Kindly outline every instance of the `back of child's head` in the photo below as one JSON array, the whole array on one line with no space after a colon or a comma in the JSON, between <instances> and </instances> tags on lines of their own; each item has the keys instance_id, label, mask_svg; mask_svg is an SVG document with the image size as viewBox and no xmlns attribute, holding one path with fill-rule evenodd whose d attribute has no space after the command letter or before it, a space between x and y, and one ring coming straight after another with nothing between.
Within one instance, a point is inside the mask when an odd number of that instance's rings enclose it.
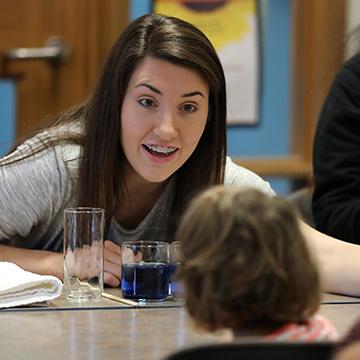
<instances>
[{"instance_id":1,"label":"back of child's head","mask_svg":"<svg viewBox=\"0 0 360 360\"><path fill-rule=\"evenodd\" d=\"M184 281L186 306L189 313L199 325L211 331L222 328L241 329L273 328L288 322L301 322L316 312L319 306L321 293L319 275L315 264L310 254L301 231L297 213L290 203L278 197L270 197L256 190L243 190L232 187L214 187L201 194L191 202L178 228L176 238L181 241L182 257L182 266L179 276Z\"/></svg>"}]
</instances>

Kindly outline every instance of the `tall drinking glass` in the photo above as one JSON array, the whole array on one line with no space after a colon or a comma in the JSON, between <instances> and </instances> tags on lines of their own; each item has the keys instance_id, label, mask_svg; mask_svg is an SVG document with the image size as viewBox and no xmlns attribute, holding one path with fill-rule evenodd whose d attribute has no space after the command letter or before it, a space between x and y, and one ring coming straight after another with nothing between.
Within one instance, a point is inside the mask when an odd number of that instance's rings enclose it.
<instances>
[{"instance_id":1,"label":"tall drinking glass","mask_svg":"<svg viewBox=\"0 0 360 360\"><path fill-rule=\"evenodd\" d=\"M74 299L96 299L100 298L103 291L103 239L105 210L100 208L79 207L65 209L64 214L64 291L67 298Z\"/></svg>"},{"instance_id":2,"label":"tall drinking glass","mask_svg":"<svg viewBox=\"0 0 360 360\"><path fill-rule=\"evenodd\" d=\"M161 301L167 298L169 290L169 280L170 276L169 261L169 244L165 242L155 241L130 241L122 243L122 280L121 284L123 297L140 301Z\"/></svg>"}]
</instances>

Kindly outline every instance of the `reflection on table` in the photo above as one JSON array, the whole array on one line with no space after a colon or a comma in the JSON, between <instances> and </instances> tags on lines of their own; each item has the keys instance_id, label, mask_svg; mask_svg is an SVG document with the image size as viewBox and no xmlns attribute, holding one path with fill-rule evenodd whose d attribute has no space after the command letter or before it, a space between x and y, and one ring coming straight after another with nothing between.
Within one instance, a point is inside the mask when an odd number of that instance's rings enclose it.
<instances>
[{"instance_id":1,"label":"reflection on table","mask_svg":"<svg viewBox=\"0 0 360 360\"><path fill-rule=\"evenodd\" d=\"M206 342L220 341L220 336L208 334L194 329L183 307L145 308L136 309L132 308L117 307L117 303L104 299L97 304L103 307L87 309L73 306L64 310L64 300L60 299L54 302L56 306L45 310L35 311L0 311L0 346L2 358L13 359L28 359L32 357L39 360L46 359L127 359L131 360L142 359L160 359L176 350L184 347ZM360 315L360 299L330 295L326 295L324 301L329 303L322 305L321 312L331 320L342 335Z\"/></svg>"}]
</instances>

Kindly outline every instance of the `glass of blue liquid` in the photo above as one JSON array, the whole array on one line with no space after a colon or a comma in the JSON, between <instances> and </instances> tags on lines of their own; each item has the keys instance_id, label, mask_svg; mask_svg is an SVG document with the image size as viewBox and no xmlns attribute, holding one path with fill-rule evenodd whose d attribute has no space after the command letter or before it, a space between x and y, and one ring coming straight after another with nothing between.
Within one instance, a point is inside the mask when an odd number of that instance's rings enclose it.
<instances>
[{"instance_id":1,"label":"glass of blue liquid","mask_svg":"<svg viewBox=\"0 0 360 360\"><path fill-rule=\"evenodd\" d=\"M124 298L136 300L142 302L162 301L168 298L170 278L170 248L168 243L157 241L127 241L122 244L122 278L121 282L122 294Z\"/></svg>"},{"instance_id":2,"label":"glass of blue liquid","mask_svg":"<svg viewBox=\"0 0 360 360\"><path fill-rule=\"evenodd\" d=\"M175 241L170 244L170 293L175 300L182 299L184 298L184 292L183 287L181 281L178 280L177 276L177 272L180 266L180 241Z\"/></svg>"}]
</instances>

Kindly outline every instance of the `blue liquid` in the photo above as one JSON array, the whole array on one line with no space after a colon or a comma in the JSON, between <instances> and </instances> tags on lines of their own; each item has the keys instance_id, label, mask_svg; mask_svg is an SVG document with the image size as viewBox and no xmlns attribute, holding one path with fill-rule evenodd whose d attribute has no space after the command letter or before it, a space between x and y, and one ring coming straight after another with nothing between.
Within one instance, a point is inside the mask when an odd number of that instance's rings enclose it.
<instances>
[{"instance_id":1,"label":"blue liquid","mask_svg":"<svg viewBox=\"0 0 360 360\"><path fill-rule=\"evenodd\" d=\"M128 264L122 265L122 294L124 298L139 300L162 300L166 299L168 295L170 276L170 267L168 264L160 263L138 263L136 264Z\"/></svg>"}]
</instances>

